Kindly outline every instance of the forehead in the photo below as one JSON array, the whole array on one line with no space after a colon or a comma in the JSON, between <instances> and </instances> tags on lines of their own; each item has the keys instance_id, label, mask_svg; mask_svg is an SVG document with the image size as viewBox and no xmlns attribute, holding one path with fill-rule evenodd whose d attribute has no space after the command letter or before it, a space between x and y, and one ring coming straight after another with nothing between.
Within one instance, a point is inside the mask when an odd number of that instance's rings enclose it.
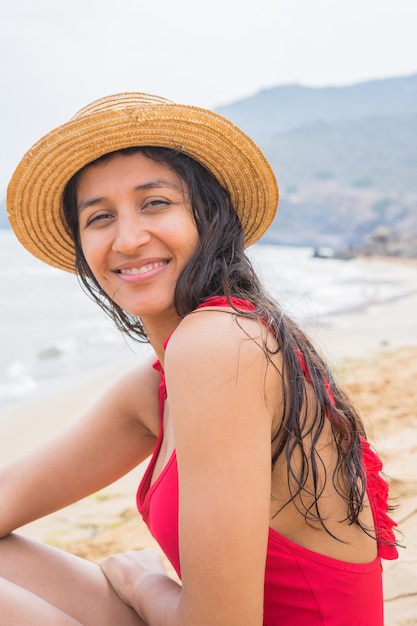
<instances>
[{"instance_id":1,"label":"forehead","mask_svg":"<svg viewBox=\"0 0 417 626\"><path fill-rule=\"evenodd\" d=\"M173 168L167 162L160 159L152 158L144 154L140 151L131 152L120 151L110 153L103 156L88 164L77 173L79 177L83 176L86 172L112 169L116 170L121 169L134 168L138 171L143 170L161 169L166 171L170 171L175 173Z\"/></svg>"},{"instance_id":2,"label":"forehead","mask_svg":"<svg viewBox=\"0 0 417 626\"><path fill-rule=\"evenodd\" d=\"M184 180L169 163L151 158L139 152L125 154L121 152L113 153L100 158L84 167L77 175L77 194L86 187L97 186L105 186L126 184L133 187L147 185L155 186L155 183L175 187L182 192L187 192L188 186Z\"/></svg>"}]
</instances>

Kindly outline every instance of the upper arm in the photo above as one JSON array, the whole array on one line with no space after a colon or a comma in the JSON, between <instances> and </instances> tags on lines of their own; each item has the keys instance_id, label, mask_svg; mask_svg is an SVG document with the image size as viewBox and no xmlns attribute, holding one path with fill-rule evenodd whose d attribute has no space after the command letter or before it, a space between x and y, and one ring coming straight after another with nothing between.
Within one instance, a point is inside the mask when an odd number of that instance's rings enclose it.
<instances>
[{"instance_id":1,"label":"upper arm","mask_svg":"<svg viewBox=\"0 0 417 626\"><path fill-rule=\"evenodd\" d=\"M0 468L0 536L28 522L61 508L94 492L121 477L151 453L156 440L152 424L152 416L157 414L157 397L158 375L147 362L125 374L81 417L34 450Z\"/></svg>"},{"instance_id":2,"label":"upper arm","mask_svg":"<svg viewBox=\"0 0 417 626\"><path fill-rule=\"evenodd\" d=\"M193 622L194 610L201 618L206 611L207 624L262 624L264 577L269 521L271 482L271 431L274 414L273 382L277 373L270 367L260 344L263 330L254 320L239 320L244 330L237 324L233 316L218 312L204 318L186 319L173 336L166 352L165 370L178 459L180 504L179 521L180 555L183 584L182 604L189 623Z\"/></svg>"}]
</instances>

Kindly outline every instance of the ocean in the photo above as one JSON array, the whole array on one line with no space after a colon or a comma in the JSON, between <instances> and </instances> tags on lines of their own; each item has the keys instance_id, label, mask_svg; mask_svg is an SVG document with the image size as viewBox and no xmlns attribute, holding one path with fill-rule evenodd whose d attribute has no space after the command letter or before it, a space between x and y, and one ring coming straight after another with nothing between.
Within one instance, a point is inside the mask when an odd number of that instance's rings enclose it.
<instances>
[{"instance_id":1,"label":"ocean","mask_svg":"<svg viewBox=\"0 0 417 626\"><path fill-rule=\"evenodd\" d=\"M145 346L126 341L103 313L82 290L74 276L48 266L33 258L17 241L11 231L0 230L0 291L1 297L0 320L0 414L10 404L33 397L66 384L72 379L87 377L103 368L140 359L150 349ZM324 321L332 316L350 311L364 310L376 304L382 304L417 291L417 273L414 267L388 262L371 263L358 259L346 261L313 258L313 249L256 244L247 251L255 267L272 294L302 326Z\"/></svg>"}]
</instances>

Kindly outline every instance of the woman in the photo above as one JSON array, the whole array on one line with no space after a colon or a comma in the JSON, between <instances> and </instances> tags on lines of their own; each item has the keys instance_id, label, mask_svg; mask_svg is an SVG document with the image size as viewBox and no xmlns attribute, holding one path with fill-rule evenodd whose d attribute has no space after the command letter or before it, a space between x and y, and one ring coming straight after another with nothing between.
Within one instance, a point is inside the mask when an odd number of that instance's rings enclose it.
<instances>
[{"instance_id":1,"label":"woman","mask_svg":"<svg viewBox=\"0 0 417 626\"><path fill-rule=\"evenodd\" d=\"M20 241L40 260L78 274L84 287L126 334L151 343L156 356L119 379L87 414L41 448L1 469L0 596L5 623L218 626L384 624L380 558L396 558L395 541L387 511L386 485L379 475L380 462L366 443L362 421L305 335L264 291L243 250L265 233L275 214L279 194L273 172L259 149L233 124L210 111L175 104L161 98L136 93L107 97L83 109L75 118L42 138L23 158L10 181L7 200L11 223ZM138 509L180 576L182 586L167 577L158 555L148 550L110 557L100 567L10 533L19 526L78 500L119 478L149 456L153 455L137 494Z\"/></svg>"}]
</instances>

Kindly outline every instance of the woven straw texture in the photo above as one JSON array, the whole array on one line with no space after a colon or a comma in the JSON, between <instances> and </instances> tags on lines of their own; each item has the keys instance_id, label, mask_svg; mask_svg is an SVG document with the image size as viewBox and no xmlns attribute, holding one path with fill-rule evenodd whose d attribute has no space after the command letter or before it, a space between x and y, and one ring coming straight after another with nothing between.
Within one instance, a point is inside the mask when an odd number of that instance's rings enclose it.
<instances>
[{"instance_id":1,"label":"woven straw texture","mask_svg":"<svg viewBox=\"0 0 417 626\"><path fill-rule=\"evenodd\" d=\"M278 201L278 187L273 171L262 153L252 140L228 120L211 111L186 105L179 105L159 97L138 93L126 93L107 97L94 102L83 109L71 120L55 129L39 140L25 155L17 167L8 186L7 205L10 222L19 240L32 254L48 264L75 273L75 259L74 246L62 214L61 201L66 184L75 173L90 162L107 153L132 146L158 146L180 150L203 164L229 192L245 233L245 240L247 247L260 238L275 217Z\"/></svg>"}]
</instances>

